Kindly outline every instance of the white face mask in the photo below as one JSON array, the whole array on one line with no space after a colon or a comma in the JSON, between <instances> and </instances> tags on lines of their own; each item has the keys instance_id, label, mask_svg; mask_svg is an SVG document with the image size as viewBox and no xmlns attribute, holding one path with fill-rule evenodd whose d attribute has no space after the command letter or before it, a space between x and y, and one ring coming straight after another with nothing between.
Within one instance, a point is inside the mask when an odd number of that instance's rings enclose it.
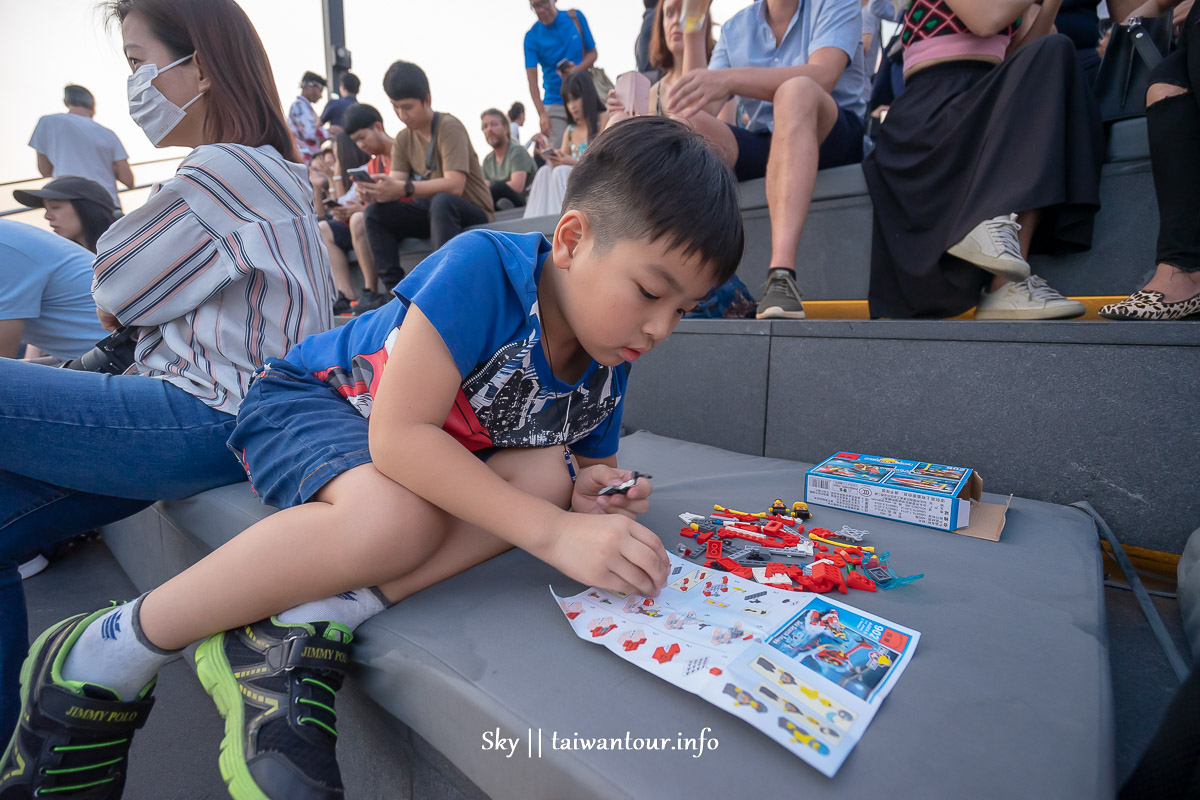
<instances>
[{"instance_id":1,"label":"white face mask","mask_svg":"<svg viewBox=\"0 0 1200 800\"><path fill-rule=\"evenodd\" d=\"M127 80L128 95L130 114L134 122L141 127L152 143L157 146L161 140L183 120L186 115L186 110L202 96L203 91L181 108L172 103L152 84L153 79L162 73L194 57L194 53L178 60L160 69L154 63L147 63L138 68Z\"/></svg>"}]
</instances>

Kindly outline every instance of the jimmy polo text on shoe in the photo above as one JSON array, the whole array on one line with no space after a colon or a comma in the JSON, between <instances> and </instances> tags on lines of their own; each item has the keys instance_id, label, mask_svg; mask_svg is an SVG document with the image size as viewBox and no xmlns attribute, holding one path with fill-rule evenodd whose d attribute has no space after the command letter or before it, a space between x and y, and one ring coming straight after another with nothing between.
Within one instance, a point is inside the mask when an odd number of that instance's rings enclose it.
<instances>
[{"instance_id":1,"label":"jimmy polo text on shoe","mask_svg":"<svg viewBox=\"0 0 1200 800\"><path fill-rule=\"evenodd\" d=\"M77 706L71 706L66 712L66 716L88 721L106 723L122 723L134 721L139 715L140 711L108 711L93 709L88 709Z\"/></svg>"}]
</instances>

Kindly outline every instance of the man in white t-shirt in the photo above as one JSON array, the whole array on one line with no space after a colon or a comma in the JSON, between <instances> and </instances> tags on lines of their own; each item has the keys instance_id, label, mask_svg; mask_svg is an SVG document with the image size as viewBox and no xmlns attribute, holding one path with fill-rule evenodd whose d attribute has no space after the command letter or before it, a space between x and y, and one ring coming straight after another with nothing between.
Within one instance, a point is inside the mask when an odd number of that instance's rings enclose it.
<instances>
[{"instance_id":1,"label":"man in white t-shirt","mask_svg":"<svg viewBox=\"0 0 1200 800\"><path fill-rule=\"evenodd\" d=\"M45 177L76 175L94 180L109 190L116 205L120 205L116 184L117 180L131 188L135 183L125 150L114 132L94 121L95 103L92 93L82 86L68 85L64 91L64 103L68 110L65 114L48 115L39 119L29 143L37 152L37 163L40 174Z\"/></svg>"}]
</instances>

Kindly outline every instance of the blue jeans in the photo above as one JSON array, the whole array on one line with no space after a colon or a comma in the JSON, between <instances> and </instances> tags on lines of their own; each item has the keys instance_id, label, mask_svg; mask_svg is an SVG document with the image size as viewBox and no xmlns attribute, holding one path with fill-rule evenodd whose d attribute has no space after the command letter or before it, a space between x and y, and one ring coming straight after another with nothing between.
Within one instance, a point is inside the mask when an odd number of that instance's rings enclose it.
<instances>
[{"instance_id":1,"label":"blue jeans","mask_svg":"<svg viewBox=\"0 0 1200 800\"><path fill-rule=\"evenodd\" d=\"M0 733L0 740L15 726L19 709L18 671L29 646L25 600L16 560L31 552L130 515L161 499L174 499L245 479L244 473L225 443L235 424L234 416L213 410L188 393L162 380L136 376L120 377L53 368L0 358Z\"/></svg>"}]
</instances>

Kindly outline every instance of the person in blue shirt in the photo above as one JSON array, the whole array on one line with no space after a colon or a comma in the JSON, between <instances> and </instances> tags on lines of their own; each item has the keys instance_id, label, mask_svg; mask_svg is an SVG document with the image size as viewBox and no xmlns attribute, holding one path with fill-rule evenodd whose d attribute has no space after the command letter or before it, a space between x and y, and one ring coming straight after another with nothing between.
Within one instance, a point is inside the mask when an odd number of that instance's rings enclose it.
<instances>
[{"instance_id":1,"label":"person in blue shirt","mask_svg":"<svg viewBox=\"0 0 1200 800\"><path fill-rule=\"evenodd\" d=\"M250 386L230 442L261 500L286 509L261 521L184 573L133 603L74 617L45 634L31 652L32 664L48 663L23 701L22 719L39 718L35 699L50 687L69 692L78 719L93 720L93 712L144 719L154 675L181 647L206 636L196 655L199 676L227 720L221 772L239 797L340 798L334 698L350 656L348 648L355 626L396 601L517 546L580 582L651 597L665 585L669 563L661 539L634 519L648 508L651 484L640 478L626 495L600 495L602 489L634 478L616 463L628 364L667 339L684 313L735 272L744 245L734 176L701 136L675 120L648 116L619 123L597 137L570 176L564 209L552 236L473 230L461 234L427 259L397 286L393 301L333 331L307 338L284 357L269 359ZM29 752L28 769L42 769L51 747ZM94 725L63 714L61 724L72 731Z\"/></svg>"},{"instance_id":2,"label":"person in blue shirt","mask_svg":"<svg viewBox=\"0 0 1200 800\"><path fill-rule=\"evenodd\" d=\"M596 46L585 16L577 10L561 11L556 8L556 0L530 0L530 6L537 16L537 21L525 35L524 48L527 78L532 99L540 120L540 132L552 146L557 146L569 122L560 92L563 79L570 73L590 69L597 59ZM545 98L539 93L537 85L537 72L540 65Z\"/></svg>"},{"instance_id":3,"label":"person in blue shirt","mask_svg":"<svg viewBox=\"0 0 1200 800\"><path fill-rule=\"evenodd\" d=\"M0 358L17 358L22 344L31 345L61 361L72 359L91 349L94 344L109 335L98 320L91 293L93 253L74 242L28 224L0 219Z\"/></svg>"},{"instance_id":4,"label":"person in blue shirt","mask_svg":"<svg viewBox=\"0 0 1200 800\"><path fill-rule=\"evenodd\" d=\"M360 79L352 73L346 71L339 80L339 97L326 103L319 121L321 125L328 125L331 138L343 131L342 120L343 115L348 108L358 102L357 97L361 84Z\"/></svg>"},{"instance_id":5,"label":"person in blue shirt","mask_svg":"<svg viewBox=\"0 0 1200 800\"><path fill-rule=\"evenodd\" d=\"M809 208L818 170L862 161L865 103L860 0L760 0L740 11L725 23L707 69L693 67L672 87L666 106L668 112L693 124L736 171L739 182L764 177L771 223L771 256L763 296L757 308L757 318L804 318L805 312L795 278L796 252ZM685 52L703 54L709 0L685 0L682 16ZM741 128L721 122L714 115L731 96L741 97L748 119ZM702 58L697 62L685 56L685 63L703 65Z\"/></svg>"}]
</instances>

